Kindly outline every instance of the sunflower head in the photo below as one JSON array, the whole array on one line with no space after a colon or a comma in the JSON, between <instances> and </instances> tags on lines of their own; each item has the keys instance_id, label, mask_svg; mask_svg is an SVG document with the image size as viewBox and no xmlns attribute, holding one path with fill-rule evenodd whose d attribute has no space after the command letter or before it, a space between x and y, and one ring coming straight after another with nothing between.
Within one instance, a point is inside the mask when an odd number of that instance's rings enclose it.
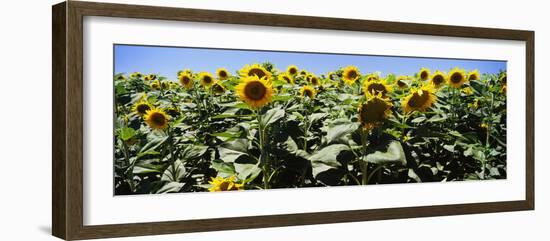
<instances>
[{"instance_id":1,"label":"sunflower head","mask_svg":"<svg viewBox=\"0 0 550 241\"><path fill-rule=\"evenodd\" d=\"M177 72L178 77L179 76L185 73L190 75L193 76L193 74L192 70L188 69L184 69L186 70L181 70Z\"/></svg>"},{"instance_id":2,"label":"sunflower head","mask_svg":"<svg viewBox=\"0 0 550 241\"><path fill-rule=\"evenodd\" d=\"M155 108L151 108L153 109L148 110L144 116L144 119L150 128L162 130L167 128L170 118L163 110Z\"/></svg>"},{"instance_id":3,"label":"sunflower head","mask_svg":"<svg viewBox=\"0 0 550 241\"><path fill-rule=\"evenodd\" d=\"M408 77L403 75L399 76L398 76L395 81L395 85L400 89L404 89L408 87L408 82L407 84Z\"/></svg>"},{"instance_id":4,"label":"sunflower head","mask_svg":"<svg viewBox=\"0 0 550 241\"><path fill-rule=\"evenodd\" d=\"M144 76L139 72L135 72L133 73L129 76L133 79L140 79Z\"/></svg>"},{"instance_id":5,"label":"sunflower head","mask_svg":"<svg viewBox=\"0 0 550 241\"><path fill-rule=\"evenodd\" d=\"M150 88L156 90L160 89L161 87L160 82L157 80L153 81L150 85Z\"/></svg>"},{"instance_id":6,"label":"sunflower head","mask_svg":"<svg viewBox=\"0 0 550 241\"><path fill-rule=\"evenodd\" d=\"M308 74L306 70L302 70L298 73L300 74L298 75L305 76Z\"/></svg>"},{"instance_id":7,"label":"sunflower head","mask_svg":"<svg viewBox=\"0 0 550 241\"><path fill-rule=\"evenodd\" d=\"M303 97L307 97L311 99L315 99L314 98L316 94L316 90L311 86L305 85L307 86L303 86L300 90L300 96Z\"/></svg>"},{"instance_id":8,"label":"sunflower head","mask_svg":"<svg viewBox=\"0 0 550 241\"><path fill-rule=\"evenodd\" d=\"M379 80L379 76L376 74L370 74L365 78L366 82L374 81L378 81Z\"/></svg>"},{"instance_id":9,"label":"sunflower head","mask_svg":"<svg viewBox=\"0 0 550 241\"><path fill-rule=\"evenodd\" d=\"M220 95L224 93L225 93L226 89L220 81L216 81L212 86L212 92L216 95Z\"/></svg>"},{"instance_id":10,"label":"sunflower head","mask_svg":"<svg viewBox=\"0 0 550 241\"><path fill-rule=\"evenodd\" d=\"M440 88L441 87L445 84L446 78L445 73L442 72L438 70L436 71L435 71L433 75L432 75L430 79L430 83L436 88Z\"/></svg>"},{"instance_id":11,"label":"sunflower head","mask_svg":"<svg viewBox=\"0 0 550 241\"><path fill-rule=\"evenodd\" d=\"M244 190L244 184L235 182L235 176L231 176L228 178L224 178L219 176L215 178L211 178L211 181L208 183L212 185L209 189L210 192L226 191L243 190Z\"/></svg>"},{"instance_id":12,"label":"sunflower head","mask_svg":"<svg viewBox=\"0 0 550 241\"><path fill-rule=\"evenodd\" d=\"M375 81L368 81L363 84L363 91L365 94L369 94L376 95L381 94L382 97L386 97L386 94L392 91L392 90L391 86L386 84L379 80Z\"/></svg>"},{"instance_id":13,"label":"sunflower head","mask_svg":"<svg viewBox=\"0 0 550 241\"><path fill-rule=\"evenodd\" d=\"M366 101L360 104L358 110L359 120L361 124L364 129L369 130L373 129L383 123L391 114L391 109L392 105L389 99L382 97L381 93L379 94L373 94L375 95L367 94L366 97L367 97Z\"/></svg>"},{"instance_id":14,"label":"sunflower head","mask_svg":"<svg viewBox=\"0 0 550 241\"><path fill-rule=\"evenodd\" d=\"M458 88L462 86L467 80L467 78L464 70L455 67L449 72L448 77L448 84L453 87L456 88Z\"/></svg>"},{"instance_id":15,"label":"sunflower head","mask_svg":"<svg viewBox=\"0 0 550 241\"><path fill-rule=\"evenodd\" d=\"M273 89L272 84L268 81L266 77L260 79L255 75L243 78L239 84L235 88L235 90L241 100L251 107L251 108L258 109L266 105L271 102L272 97L273 93Z\"/></svg>"},{"instance_id":16,"label":"sunflower head","mask_svg":"<svg viewBox=\"0 0 550 241\"><path fill-rule=\"evenodd\" d=\"M218 68L216 71L216 73L218 77L218 79L223 80L224 80L228 79L230 75L228 70L224 68Z\"/></svg>"},{"instance_id":17,"label":"sunflower head","mask_svg":"<svg viewBox=\"0 0 550 241\"><path fill-rule=\"evenodd\" d=\"M423 81L427 80L429 78L430 74L430 70L427 68L422 67L419 72L418 75L419 79Z\"/></svg>"},{"instance_id":18,"label":"sunflower head","mask_svg":"<svg viewBox=\"0 0 550 241\"><path fill-rule=\"evenodd\" d=\"M342 76L343 81L347 84L350 85L354 84L361 76L361 75L357 67L353 66L348 66L343 69Z\"/></svg>"},{"instance_id":19,"label":"sunflower head","mask_svg":"<svg viewBox=\"0 0 550 241\"><path fill-rule=\"evenodd\" d=\"M500 92L505 95L507 94L507 84L504 84L502 87Z\"/></svg>"},{"instance_id":20,"label":"sunflower head","mask_svg":"<svg viewBox=\"0 0 550 241\"><path fill-rule=\"evenodd\" d=\"M480 78L480 74L478 70L476 69L474 70L469 72L468 75L467 79L468 81L479 80Z\"/></svg>"},{"instance_id":21,"label":"sunflower head","mask_svg":"<svg viewBox=\"0 0 550 241\"><path fill-rule=\"evenodd\" d=\"M148 74L150 75L146 75L144 78L145 81L149 81L154 80L158 77L154 74Z\"/></svg>"},{"instance_id":22,"label":"sunflower head","mask_svg":"<svg viewBox=\"0 0 550 241\"><path fill-rule=\"evenodd\" d=\"M320 85L320 81L319 77L315 76L317 75L312 74L307 77L309 77L308 80L311 84L315 86L319 86Z\"/></svg>"},{"instance_id":23,"label":"sunflower head","mask_svg":"<svg viewBox=\"0 0 550 241\"><path fill-rule=\"evenodd\" d=\"M200 73L199 74L199 78L200 82L203 87L208 87L212 86L215 81L215 80L212 74L208 72L202 72Z\"/></svg>"},{"instance_id":24,"label":"sunflower head","mask_svg":"<svg viewBox=\"0 0 550 241\"><path fill-rule=\"evenodd\" d=\"M160 85L161 89L168 90L166 89L170 89L171 85L172 84L168 81L162 81Z\"/></svg>"},{"instance_id":25,"label":"sunflower head","mask_svg":"<svg viewBox=\"0 0 550 241\"><path fill-rule=\"evenodd\" d=\"M192 74L191 74L187 72L181 72L181 73L178 77L179 83L184 87L187 89L191 89L193 86L194 82Z\"/></svg>"},{"instance_id":26,"label":"sunflower head","mask_svg":"<svg viewBox=\"0 0 550 241\"><path fill-rule=\"evenodd\" d=\"M125 75L121 74L117 76L116 75L115 79L120 81L125 80L127 79Z\"/></svg>"},{"instance_id":27,"label":"sunflower head","mask_svg":"<svg viewBox=\"0 0 550 241\"><path fill-rule=\"evenodd\" d=\"M327 78L332 81L335 81L336 79L336 74L334 72L331 72L327 73Z\"/></svg>"},{"instance_id":28,"label":"sunflower head","mask_svg":"<svg viewBox=\"0 0 550 241\"><path fill-rule=\"evenodd\" d=\"M137 113L137 114L141 116L145 115L147 111L151 110L153 107L150 103L144 100L140 100L133 106L132 110Z\"/></svg>"},{"instance_id":29,"label":"sunflower head","mask_svg":"<svg viewBox=\"0 0 550 241\"><path fill-rule=\"evenodd\" d=\"M437 98L435 94L435 88L431 85L423 85L422 87L416 88L411 89L410 94L403 99L401 104L402 104L403 111L407 113L415 111L420 111L422 112L428 109L436 102Z\"/></svg>"},{"instance_id":30,"label":"sunflower head","mask_svg":"<svg viewBox=\"0 0 550 241\"><path fill-rule=\"evenodd\" d=\"M286 72L290 75L294 76L298 74L298 67L294 65L291 65L287 67L287 71Z\"/></svg>"},{"instance_id":31,"label":"sunflower head","mask_svg":"<svg viewBox=\"0 0 550 241\"><path fill-rule=\"evenodd\" d=\"M239 72L240 76L244 78L249 77L257 76L259 79L263 79L264 77L269 81L271 81L272 75L273 74L261 65L259 64L253 64L251 65L245 65Z\"/></svg>"},{"instance_id":32,"label":"sunflower head","mask_svg":"<svg viewBox=\"0 0 550 241\"><path fill-rule=\"evenodd\" d=\"M282 73L278 75L278 79L285 82L286 83L292 85L294 84L294 79L292 75L286 72L284 73Z\"/></svg>"},{"instance_id":33,"label":"sunflower head","mask_svg":"<svg viewBox=\"0 0 550 241\"><path fill-rule=\"evenodd\" d=\"M504 84L508 83L507 82L507 75L505 74L501 74L499 77L499 81Z\"/></svg>"},{"instance_id":34,"label":"sunflower head","mask_svg":"<svg viewBox=\"0 0 550 241\"><path fill-rule=\"evenodd\" d=\"M472 88L470 87L465 87L467 88L463 88L462 91L465 95L473 95L474 93Z\"/></svg>"}]
</instances>

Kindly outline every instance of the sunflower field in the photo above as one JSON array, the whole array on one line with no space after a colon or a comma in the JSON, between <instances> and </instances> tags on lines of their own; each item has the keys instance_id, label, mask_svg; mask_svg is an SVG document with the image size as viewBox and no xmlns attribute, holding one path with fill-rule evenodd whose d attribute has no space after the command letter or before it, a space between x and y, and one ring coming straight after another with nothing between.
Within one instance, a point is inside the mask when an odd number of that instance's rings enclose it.
<instances>
[{"instance_id":1,"label":"sunflower field","mask_svg":"<svg viewBox=\"0 0 550 241\"><path fill-rule=\"evenodd\" d=\"M281 70L269 62L247 65L233 73L224 68L217 69L216 73L198 72L187 69L179 71L176 80L169 80L157 74L119 73L114 75L115 105L114 141L115 195L161 193L244 190L402 183L441 182L506 178L506 71L495 74L482 74L475 70L465 70L458 67L448 70L432 70L423 68L409 76L383 75L379 72L363 73L355 66L344 66L331 72L317 75L293 65Z\"/></svg>"}]
</instances>

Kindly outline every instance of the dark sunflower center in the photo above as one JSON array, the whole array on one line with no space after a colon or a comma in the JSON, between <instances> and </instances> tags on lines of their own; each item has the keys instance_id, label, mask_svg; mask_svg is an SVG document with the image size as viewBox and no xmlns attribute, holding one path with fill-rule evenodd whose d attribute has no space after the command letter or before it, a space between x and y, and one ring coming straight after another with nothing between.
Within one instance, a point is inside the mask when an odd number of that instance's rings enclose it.
<instances>
[{"instance_id":1,"label":"dark sunflower center","mask_svg":"<svg viewBox=\"0 0 550 241\"><path fill-rule=\"evenodd\" d=\"M267 89L262 83L258 81L254 81L247 84L244 91L246 96L250 99L254 100L258 100L262 99L265 95L267 91Z\"/></svg>"},{"instance_id":2,"label":"dark sunflower center","mask_svg":"<svg viewBox=\"0 0 550 241\"><path fill-rule=\"evenodd\" d=\"M287 83L291 83L291 79L287 76L284 76L283 78Z\"/></svg>"},{"instance_id":3,"label":"dark sunflower center","mask_svg":"<svg viewBox=\"0 0 550 241\"><path fill-rule=\"evenodd\" d=\"M189 84L190 80L191 79L187 76L183 76L182 78L181 76L181 82L185 85Z\"/></svg>"},{"instance_id":4,"label":"dark sunflower center","mask_svg":"<svg viewBox=\"0 0 550 241\"><path fill-rule=\"evenodd\" d=\"M152 121L153 122L157 125L159 126L163 126L166 122L166 119L164 115L160 113L153 113L151 117L150 117Z\"/></svg>"},{"instance_id":5,"label":"dark sunflower center","mask_svg":"<svg viewBox=\"0 0 550 241\"><path fill-rule=\"evenodd\" d=\"M227 72L223 71L221 71L218 73L220 77L224 78L228 76Z\"/></svg>"},{"instance_id":6,"label":"dark sunflower center","mask_svg":"<svg viewBox=\"0 0 550 241\"><path fill-rule=\"evenodd\" d=\"M347 74L348 79L355 79L357 76L358 75L357 72L352 70L353 71L348 71Z\"/></svg>"},{"instance_id":7,"label":"dark sunflower center","mask_svg":"<svg viewBox=\"0 0 550 241\"><path fill-rule=\"evenodd\" d=\"M309 98L313 98L313 92L309 89L305 89L304 91L304 95L308 96Z\"/></svg>"},{"instance_id":8,"label":"dark sunflower center","mask_svg":"<svg viewBox=\"0 0 550 241\"><path fill-rule=\"evenodd\" d=\"M252 68L254 69L250 69L248 73L249 76L253 76L255 75L259 77L257 78L261 78L260 79L266 75L266 74L262 69L256 68Z\"/></svg>"},{"instance_id":9,"label":"dark sunflower center","mask_svg":"<svg viewBox=\"0 0 550 241\"><path fill-rule=\"evenodd\" d=\"M424 72L421 72L420 78L424 80L428 78L428 73L426 71L422 71Z\"/></svg>"},{"instance_id":10,"label":"dark sunflower center","mask_svg":"<svg viewBox=\"0 0 550 241\"><path fill-rule=\"evenodd\" d=\"M434 76L432 81L435 85L439 85L444 82L444 77L441 75L438 75Z\"/></svg>"},{"instance_id":11,"label":"dark sunflower center","mask_svg":"<svg viewBox=\"0 0 550 241\"><path fill-rule=\"evenodd\" d=\"M290 68L289 71L289 73L293 75L297 73L297 69L295 68Z\"/></svg>"},{"instance_id":12,"label":"dark sunflower center","mask_svg":"<svg viewBox=\"0 0 550 241\"><path fill-rule=\"evenodd\" d=\"M384 85L379 83L372 83L374 84L370 84L367 88L367 90L369 93L373 93L373 91L376 95L378 93L382 93L382 95L384 95L388 92L387 91Z\"/></svg>"},{"instance_id":13,"label":"dark sunflower center","mask_svg":"<svg viewBox=\"0 0 550 241\"><path fill-rule=\"evenodd\" d=\"M149 106L145 104L139 104L137 107L137 111L141 114L145 114L146 112L147 111L151 109L150 106Z\"/></svg>"},{"instance_id":14,"label":"dark sunflower center","mask_svg":"<svg viewBox=\"0 0 550 241\"><path fill-rule=\"evenodd\" d=\"M456 83L454 84L459 83L463 80L463 78L462 74L458 73L453 73L450 78L451 82Z\"/></svg>"},{"instance_id":15,"label":"dark sunflower center","mask_svg":"<svg viewBox=\"0 0 550 241\"><path fill-rule=\"evenodd\" d=\"M475 74L470 74L468 78L469 81L476 80L478 79L477 75Z\"/></svg>"},{"instance_id":16,"label":"dark sunflower center","mask_svg":"<svg viewBox=\"0 0 550 241\"><path fill-rule=\"evenodd\" d=\"M414 93L412 97L409 100L407 104L411 107L415 108L419 108L423 106L428 100L429 96L429 93L425 92L424 91L422 95L417 94L419 93Z\"/></svg>"},{"instance_id":17,"label":"dark sunflower center","mask_svg":"<svg viewBox=\"0 0 550 241\"><path fill-rule=\"evenodd\" d=\"M372 123L379 122L383 121L385 116L385 112L388 106L387 105L383 100L378 99L374 99L361 106L362 107L361 112L361 118L363 122L368 123Z\"/></svg>"},{"instance_id":18,"label":"dark sunflower center","mask_svg":"<svg viewBox=\"0 0 550 241\"><path fill-rule=\"evenodd\" d=\"M229 190L229 187L230 183L226 181L225 181L219 184L219 186L220 190L225 191Z\"/></svg>"},{"instance_id":19,"label":"dark sunflower center","mask_svg":"<svg viewBox=\"0 0 550 241\"><path fill-rule=\"evenodd\" d=\"M316 77L312 77L311 79L311 83L315 85L319 84L318 83L318 79Z\"/></svg>"},{"instance_id":20,"label":"dark sunflower center","mask_svg":"<svg viewBox=\"0 0 550 241\"><path fill-rule=\"evenodd\" d=\"M221 85L217 84L213 87L214 92L218 93L222 93L226 91L224 89Z\"/></svg>"},{"instance_id":21,"label":"dark sunflower center","mask_svg":"<svg viewBox=\"0 0 550 241\"><path fill-rule=\"evenodd\" d=\"M398 80L397 84L400 88L401 86L401 88L406 86L406 83L402 80Z\"/></svg>"},{"instance_id":22,"label":"dark sunflower center","mask_svg":"<svg viewBox=\"0 0 550 241\"><path fill-rule=\"evenodd\" d=\"M209 76L204 76L203 78L203 82L207 84L211 83L212 82L212 78Z\"/></svg>"}]
</instances>

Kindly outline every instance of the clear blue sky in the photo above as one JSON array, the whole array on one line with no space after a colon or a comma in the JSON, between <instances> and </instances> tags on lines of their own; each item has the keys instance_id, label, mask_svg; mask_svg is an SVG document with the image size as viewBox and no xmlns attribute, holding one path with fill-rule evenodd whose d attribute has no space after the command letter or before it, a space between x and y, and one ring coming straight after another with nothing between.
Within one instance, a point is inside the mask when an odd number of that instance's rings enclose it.
<instances>
[{"instance_id":1,"label":"clear blue sky","mask_svg":"<svg viewBox=\"0 0 550 241\"><path fill-rule=\"evenodd\" d=\"M299 69L305 69L318 75L327 73L349 65L356 65L362 73L381 71L383 76L389 73L411 75L417 72L422 67L426 67L432 70L439 70L446 71L454 67L459 67L468 70L478 69L482 73L497 73L501 70L506 70L506 61L445 59L433 58L399 57L383 56L309 53L244 50L209 49L198 48L114 45L115 54L115 73L131 73L137 71L146 74L155 73L170 79L176 79L176 75L179 70L190 69L195 72L206 71L214 73L216 68L225 67L233 74L246 64L259 63L269 61L282 71L286 70L287 66L293 64L297 65Z\"/></svg>"}]
</instances>

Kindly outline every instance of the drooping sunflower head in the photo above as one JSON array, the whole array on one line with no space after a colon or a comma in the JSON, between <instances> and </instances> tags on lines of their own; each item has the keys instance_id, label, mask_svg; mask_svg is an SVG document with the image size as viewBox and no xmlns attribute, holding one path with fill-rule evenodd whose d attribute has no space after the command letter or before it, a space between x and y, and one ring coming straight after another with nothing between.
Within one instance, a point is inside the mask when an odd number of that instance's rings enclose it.
<instances>
[{"instance_id":1,"label":"drooping sunflower head","mask_svg":"<svg viewBox=\"0 0 550 241\"><path fill-rule=\"evenodd\" d=\"M153 107L150 103L144 100L140 100L133 106L132 110L137 113L137 114L141 116L145 115L147 111L151 110Z\"/></svg>"},{"instance_id":2,"label":"drooping sunflower head","mask_svg":"<svg viewBox=\"0 0 550 241\"><path fill-rule=\"evenodd\" d=\"M391 109L392 105L388 98L383 98L381 94L372 95L367 93L366 97L367 97L366 101L359 105L358 113L360 122L363 128L367 130L370 130L378 126L384 122L391 114Z\"/></svg>"},{"instance_id":3,"label":"drooping sunflower head","mask_svg":"<svg viewBox=\"0 0 550 241\"><path fill-rule=\"evenodd\" d=\"M366 82L374 81L378 81L379 80L379 76L378 75L373 73L374 74L370 74L365 78Z\"/></svg>"},{"instance_id":4,"label":"drooping sunflower head","mask_svg":"<svg viewBox=\"0 0 550 241\"><path fill-rule=\"evenodd\" d=\"M343 69L342 78L345 83L349 85L351 85L355 83L361 76L361 75L357 67L353 66L349 65L351 66L348 66Z\"/></svg>"},{"instance_id":5,"label":"drooping sunflower head","mask_svg":"<svg viewBox=\"0 0 550 241\"><path fill-rule=\"evenodd\" d=\"M458 88L462 86L467 80L465 72L463 69L460 69L456 67L449 72L448 77L448 84L453 87L456 88Z\"/></svg>"},{"instance_id":6,"label":"drooping sunflower head","mask_svg":"<svg viewBox=\"0 0 550 241\"><path fill-rule=\"evenodd\" d=\"M223 80L224 80L228 79L230 75L228 70L224 68L218 68L216 71L216 73L218 77L218 79Z\"/></svg>"},{"instance_id":7,"label":"drooping sunflower head","mask_svg":"<svg viewBox=\"0 0 550 241\"><path fill-rule=\"evenodd\" d=\"M303 86L300 90L300 96L303 97L307 97L311 99L314 99L316 94L316 90L311 86L305 85L307 86Z\"/></svg>"},{"instance_id":8,"label":"drooping sunflower head","mask_svg":"<svg viewBox=\"0 0 550 241\"><path fill-rule=\"evenodd\" d=\"M375 81L368 81L364 82L363 86L363 90L364 94L369 95L367 94L376 95L381 94L382 97L386 97L387 93L391 92L392 90L391 86L386 84L379 80Z\"/></svg>"},{"instance_id":9,"label":"drooping sunflower head","mask_svg":"<svg viewBox=\"0 0 550 241\"><path fill-rule=\"evenodd\" d=\"M187 89L191 89L193 86L194 82L192 74L191 74L187 72L183 72L178 76L179 82L180 84Z\"/></svg>"},{"instance_id":10,"label":"drooping sunflower head","mask_svg":"<svg viewBox=\"0 0 550 241\"><path fill-rule=\"evenodd\" d=\"M148 74L150 75L146 75L144 78L145 81L149 81L154 80L158 77L154 74Z\"/></svg>"},{"instance_id":11,"label":"drooping sunflower head","mask_svg":"<svg viewBox=\"0 0 550 241\"><path fill-rule=\"evenodd\" d=\"M467 79L468 81L479 80L480 78L480 74L478 70L476 69L472 71L471 70L468 74L468 78Z\"/></svg>"},{"instance_id":12,"label":"drooping sunflower head","mask_svg":"<svg viewBox=\"0 0 550 241\"><path fill-rule=\"evenodd\" d=\"M208 183L212 185L209 189L210 192L229 191L239 190L243 190L244 188L244 184L235 182L235 176L231 176L228 178L224 178L219 176L215 178L211 178L211 181Z\"/></svg>"},{"instance_id":13,"label":"drooping sunflower head","mask_svg":"<svg viewBox=\"0 0 550 241\"><path fill-rule=\"evenodd\" d=\"M400 89L404 89L408 87L408 82L407 84L408 77L406 76L402 75L397 77L396 77L395 81L395 85Z\"/></svg>"},{"instance_id":14,"label":"drooping sunflower head","mask_svg":"<svg viewBox=\"0 0 550 241\"><path fill-rule=\"evenodd\" d=\"M216 81L212 86L212 92L216 95L220 95L224 93L225 93L226 89L220 81Z\"/></svg>"},{"instance_id":15,"label":"drooping sunflower head","mask_svg":"<svg viewBox=\"0 0 550 241\"><path fill-rule=\"evenodd\" d=\"M246 77L256 76L260 79L264 78L264 77L269 81L271 81L272 75L273 74L261 65L259 64L253 64L251 65L245 65L239 72L241 77L245 78Z\"/></svg>"},{"instance_id":16,"label":"drooping sunflower head","mask_svg":"<svg viewBox=\"0 0 550 241\"><path fill-rule=\"evenodd\" d=\"M144 116L144 119L148 126L153 129L157 129L162 130L167 128L169 123L170 118L163 110L155 108L151 108L153 109L148 110Z\"/></svg>"},{"instance_id":17,"label":"drooping sunflower head","mask_svg":"<svg viewBox=\"0 0 550 241\"><path fill-rule=\"evenodd\" d=\"M432 84L435 88L439 88L443 86L444 85L446 80L446 74L438 70L437 71L436 70L432 76L431 76L430 80L430 84Z\"/></svg>"},{"instance_id":18,"label":"drooping sunflower head","mask_svg":"<svg viewBox=\"0 0 550 241\"><path fill-rule=\"evenodd\" d=\"M427 80L429 78L431 71L427 68L422 67L419 72L418 75L419 79L423 81Z\"/></svg>"},{"instance_id":19,"label":"drooping sunflower head","mask_svg":"<svg viewBox=\"0 0 550 241\"><path fill-rule=\"evenodd\" d=\"M203 87L208 87L212 86L212 85L215 81L215 80L212 74L208 72L203 72L199 73L199 78L200 82Z\"/></svg>"},{"instance_id":20,"label":"drooping sunflower head","mask_svg":"<svg viewBox=\"0 0 550 241\"><path fill-rule=\"evenodd\" d=\"M294 76L298 74L298 67L294 65L291 65L287 67L287 71L286 72L291 75Z\"/></svg>"},{"instance_id":21,"label":"drooping sunflower head","mask_svg":"<svg viewBox=\"0 0 550 241\"><path fill-rule=\"evenodd\" d=\"M288 73L284 72L286 73L282 73L278 75L278 79L287 83L288 84L293 85L294 83L294 79L292 75Z\"/></svg>"},{"instance_id":22,"label":"drooping sunflower head","mask_svg":"<svg viewBox=\"0 0 550 241\"><path fill-rule=\"evenodd\" d=\"M416 88L411 89L410 94L403 99L401 104L404 112L408 113L414 111L420 111L422 112L428 109L436 102L437 98L434 87L431 85L423 85L422 87Z\"/></svg>"},{"instance_id":23,"label":"drooping sunflower head","mask_svg":"<svg viewBox=\"0 0 550 241\"><path fill-rule=\"evenodd\" d=\"M156 90L160 89L161 87L160 82L157 80L153 81L150 85L150 88Z\"/></svg>"},{"instance_id":24,"label":"drooping sunflower head","mask_svg":"<svg viewBox=\"0 0 550 241\"><path fill-rule=\"evenodd\" d=\"M140 79L144 76L139 72L135 72L133 73L129 76L133 79Z\"/></svg>"},{"instance_id":25,"label":"drooping sunflower head","mask_svg":"<svg viewBox=\"0 0 550 241\"><path fill-rule=\"evenodd\" d=\"M266 77L260 79L257 75L252 76L244 77L241 81L235 88L235 90L241 100L254 109L258 109L270 103L273 95L273 89L272 84L268 81Z\"/></svg>"}]
</instances>

